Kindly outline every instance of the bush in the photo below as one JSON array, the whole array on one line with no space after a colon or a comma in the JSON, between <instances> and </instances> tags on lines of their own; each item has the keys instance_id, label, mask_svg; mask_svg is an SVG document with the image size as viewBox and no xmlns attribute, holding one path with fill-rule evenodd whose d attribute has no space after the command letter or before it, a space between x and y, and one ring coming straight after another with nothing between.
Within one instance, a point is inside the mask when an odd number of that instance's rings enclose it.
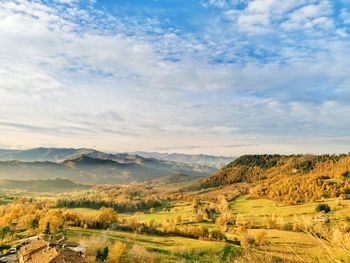
<instances>
[{"instance_id":1,"label":"bush","mask_svg":"<svg viewBox=\"0 0 350 263\"><path fill-rule=\"evenodd\" d=\"M331 210L330 206L327 204L318 204L315 209L315 211L319 212L324 211L326 213L330 212Z\"/></svg>"},{"instance_id":2,"label":"bush","mask_svg":"<svg viewBox=\"0 0 350 263\"><path fill-rule=\"evenodd\" d=\"M241 239L241 243L240 241L242 247L246 249L251 247L255 245L255 241L254 237L248 235L244 235Z\"/></svg>"},{"instance_id":3,"label":"bush","mask_svg":"<svg viewBox=\"0 0 350 263\"><path fill-rule=\"evenodd\" d=\"M133 260L132 261L136 263L150 263L155 261L154 256L144 248L141 246L137 244L134 244L132 248L129 252Z\"/></svg>"},{"instance_id":4,"label":"bush","mask_svg":"<svg viewBox=\"0 0 350 263\"><path fill-rule=\"evenodd\" d=\"M255 239L257 244L258 243L260 245L262 245L266 243L267 243L267 232L265 230L261 230L263 231L260 231L255 234Z\"/></svg>"}]
</instances>

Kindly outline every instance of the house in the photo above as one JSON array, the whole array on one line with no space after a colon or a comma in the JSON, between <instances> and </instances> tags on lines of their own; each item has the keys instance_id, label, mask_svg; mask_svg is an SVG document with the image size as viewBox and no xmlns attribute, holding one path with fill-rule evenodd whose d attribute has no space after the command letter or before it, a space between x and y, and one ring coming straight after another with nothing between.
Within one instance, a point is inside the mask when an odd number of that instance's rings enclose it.
<instances>
[{"instance_id":1,"label":"house","mask_svg":"<svg viewBox=\"0 0 350 263\"><path fill-rule=\"evenodd\" d=\"M25 246L20 249L18 254L19 258L19 263L85 263L86 261L76 252L67 248L63 248L59 246L50 246L50 244L43 240L38 239L38 240L32 242Z\"/></svg>"},{"instance_id":2,"label":"house","mask_svg":"<svg viewBox=\"0 0 350 263\"><path fill-rule=\"evenodd\" d=\"M48 248L48 243L44 241L39 239L39 240L34 241L20 248L19 253L19 261L20 263L29 262L32 256L33 255L40 251L45 250L43 249Z\"/></svg>"}]
</instances>

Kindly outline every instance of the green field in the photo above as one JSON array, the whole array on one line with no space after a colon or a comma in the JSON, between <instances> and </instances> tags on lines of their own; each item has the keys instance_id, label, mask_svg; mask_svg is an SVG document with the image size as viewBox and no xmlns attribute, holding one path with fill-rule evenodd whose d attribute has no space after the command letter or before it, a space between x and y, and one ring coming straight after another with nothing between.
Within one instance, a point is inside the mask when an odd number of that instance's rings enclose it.
<instances>
[{"instance_id":1,"label":"green field","mask_svg":"<svg viewBox=\"0 0 350 263\"><path fill-rule=\"evenodd\" d=\"M205 241L181 237L144 235L126 232L116 231L83 230L79 228L70 228L67 232L69 240L78 241L85 236L99 236L105 238L109 241L121 241L127 244L129 250L133 244L141 245L155 256L157 262L230 262L234 256L240 255L241 249L237 246L220 242L215 242ZM132 262L129 257L128 262Z\"/></svg>"},{"instance_id":2,"label":"green field","mask_svg":"<svg viewBox=\"0 0 350 263\"><path fill-rule=\"evenodd\" d=\"M191 204L187 202L167 202L159 208L156 208L154 213L150 213L149 211L132 213L118 213L118 217L128 219L132 217L143 223L148 223L153 220L158 223L163 222L167 220L176 219L176 217L181 216L182 221L185 222L189 221L193 217ZM77 213L84 214L94 215L99 211L95 209L85 208L71 208L66 210ZM163 208L169 208L171 211L163 211Z\"/></svg>"},{"instance_id":3,"label":"green field","mask_svg":"<svg viewBox=\"0 0 350 263\"><path fill-rule=\"evenodd\" d=\"M12 198L6 197L2 197L4 198L0 198L0 205L5 205L12 202L14 200Z\"/></svg>"},{"instance_id":4,"label":"green field","mask_svg":"<svg viewBox=\"0 0 350 263\"><path fill-rule=\"evenodd\" d=\"M121 218L126 217L124 218L128 218L131 216L135 218L140 222L148 223L152 220L159 223L159 222L163 222L167 220L175 219L179 216L181 216L182 221L185 222L189 221L193 216L191 204L186 202L170 202L165 205L159 208L156 208L154 213L151 213L148 211L141 213L127 213L119 214ZM169 211L163 211L164 208L168 208L171 210Z\"/></svg>"},{"instance_id":5,"label":"green field","mask_svg":"<svg viewBox=\"0 0 350 263\"><path fill-rule=\"evenodd\" d=\"M222 258L226 251L234 250L237 254L237 247L229 242L240 240L244 234L232 232L236 228L233 226L229 226L226 233L229 243L224 243L198 240L189 238L169 236L158 236L117 231L84 230L72 227L69 231L70 238L74 240L81 238L81 235L96 235L105 237L109 240L119 240L128 244L129 250L132 244L140 244L155 255L161 261L170 262L177 262L181 260L186 260L189 262L195 262L199 258L202 260L197 262L221 262L227 260ZM265 229L267 236L267 244L254 248L257 252L292 260L300 260L300 258L311 260L318 258L327 258L328 252L321 248L329 246L325 243L322 243L307 233L299 232L285 231L274 229ZM294 215L311 216L316 214L315 209L316 203L310 203L291 206L279 204L273 201L266 199L251 199L247 196L243 196L230 203L233 215L242 215L249 218L254 218L255 222L261 222L267 216L276 216L284 219L287 221L292 219ZM145 212L131 213L121 213L118 217L127 219L135 218L140 222L148 223L152 220L159 223L181 216L185 225L187 220L191 225L198 226L203 226L211 231L214 229L226 229L209 221L195 223L191 220L193 216L191 203L174 201L166 203L161 207L156 209L154 213ZM350 205L350 201L343 201L341 209L330 212L328 216L335 218L344 211L350 211L345 208ZM96 215L98 210L83 208L68 209L68 210L83 214ZM336 208L338 202L334 199L325 200L331 207ZM248 229L248 235L255 236L262 229ZM164 207L170 208L170 211L163 211ZM209 255L219 255L211 259ZM227 254L232 256L231 252Z\"/></svg>"},{"instance_id":6,"label":"green field","mask_svg":"<svg viewBox=\"0 0 350 263\"><path fill-rule=\"evenodd\" d=\"M320 202L314 202L297 205L286 205L267 199L251 199L247 196L241 196L230 203L230 207L231 207L234 214L240 214L248 216L257 217L270 216L274 215L284 217L290 217L295 215L299 215L314 214L316 205ZM336 208L338 205L338 199L326 199L322 202L328 204L332 208ZM343 200L339 202L345 207L350 206L350 200Z\"/></svg>"},{"instance_id":7,"label":"green field","mask_svg":"<svg viewBox=\"0 0 350 263\"><path fill-rule=\"evenodd\" d=\"M154 208L151 214L150 210L126 213L118 213L119 230L101 230L98 226L90 225L85 229L68 225L66 231L68 240L78 242L89 237L100 237L111 245L115 241L121 241L127 245L125 256L127 262L133 262L133 246L138 245L142 247L158 262L233 262L235 258L248 253L265 256L270 259L274 258L288 262L316 262L323 263L330 262L329 257L334 254L339 258L345 256L338 251L333 251L330 243L315 237L301 229L294 230L294 224L298 224L298 220L305 219L315 225L322 226L313 220L316 214L315 208L318 202L307 203L299 205L286 205L267 199L253 199L245 195L237 198L229 203L229 213L233 214L234 221L224 224L207 220L196 222L192 202L184 200L170 201L162 200L161 206ZM344 223L346 219L350 217L350 200L328 199L322 201L330 206L331 210L326 216L331 221L326 224L333 227L337 222ZM79 217L93 222L99 218L99 210L87 208L63 208L62 212L68 211L74 213ZM194 230L190 226L201 226L207 229L208 235L199 239L185 237L189 235L181 233L185 228ZM135 221L139 223L144 223L161 232L153 231L144 231L143 233L123 227ZM53 200L60 198L60 195L39 194L33 195L26 193L23 197L32 197L36 200L47 200L50 205L54 205ZM220 242L221 238L211 240L211 236L215 229L228 238L226 242ZM247 237L256 239L253 246L237 245ZM259 243L257 238L261 232L267 232L264 243ZM5 204L14 201L4 195L0 200L0 204ZM198 211L202 211L209 201L201 200ZM16 238L24 238L28 233L24 231L16 233ZM169 225L177 229L169 231L165 230ZM84 192L74 192L74 195L82 196ZM216 216L222 215L220 210L216 210ZM177 217L181 217L181 224L176 222ZM275 221L272 225L266 224L270 220ZM240 224L238 218L244 218ZM293 226L287 229L283 226ZM149 224L152 220L156 224ZM21 195L10 195L19 197Z\"/></svg>"},{"instance_id":8,"label":"green field","mask_svg":"<svg viewBox=\"0 0 350 263\"><path fill-rule=\"evenodd\" d=\"M267 252L273 255L278 256L282 258L286 258L299 262L322 262L326 263L328 254L324 249L324 247L328 247L326 243L321 244L319 240L317 240L312 236L305 233L297 232L286 231L276 230L270 229L272 230L266 230L268 243L264 246L261 246L257 248L260 251ZM255 229L251 229L247 232L254 237L257 233L262 230Z\"/></svg>"}]
</instances>

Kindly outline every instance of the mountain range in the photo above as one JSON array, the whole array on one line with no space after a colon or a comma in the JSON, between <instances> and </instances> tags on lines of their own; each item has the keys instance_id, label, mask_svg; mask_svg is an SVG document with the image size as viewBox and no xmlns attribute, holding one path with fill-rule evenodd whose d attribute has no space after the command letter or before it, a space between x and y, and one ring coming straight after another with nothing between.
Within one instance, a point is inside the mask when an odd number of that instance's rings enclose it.
<instances>
[{"instance_id":1,"label":"mountain range","mask_svg":"<svg viewBox=\"0 0 350 263\"><path fill-rule=\"evenodd\" d=\"M133 154L147 158L153 158L161 160L191 164L199 164L212 167L219 169L233 161L236 157L230 157L218 156L199 154L192 154L170 153L147 152L138 151L137 152L133 152Z\"/></svg>"},{"instance_id":2,"label":"mountain range","mask_svg":"<svg viewBox=\"0 0 350 263\"><path fill-rule=\"evenodd\" d=\"M145 157L132 153L106 153L92 149L56 148L36 148L27 150L14 150L0 149L0 179L26 180L49 179L58 178L71 180L75 182L93 184L120 183L129 183L135 181L142 181L180 174L195 176L207 176L217 171L217 166L211 166L200 163L198 157L196 162L177 162L168 160Z\"/></svg>"}]
</instances>

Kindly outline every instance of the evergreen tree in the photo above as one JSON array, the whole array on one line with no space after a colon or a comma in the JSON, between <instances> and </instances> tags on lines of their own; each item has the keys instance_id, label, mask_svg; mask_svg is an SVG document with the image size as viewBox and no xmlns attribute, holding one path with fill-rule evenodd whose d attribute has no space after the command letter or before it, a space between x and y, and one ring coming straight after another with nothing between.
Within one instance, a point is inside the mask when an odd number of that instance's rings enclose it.
<instances>
[{"instance_id":1,"label":"evergreen tree","mask_svg":"<svg viewBox=\"0 0 350 263\"><path fill-rule=\"evenodd\" d=\"M46 226L43 233L45 236L49 236L51 233L51 231L50 222L47 222Z\"/></svg>"}]
</instances>

